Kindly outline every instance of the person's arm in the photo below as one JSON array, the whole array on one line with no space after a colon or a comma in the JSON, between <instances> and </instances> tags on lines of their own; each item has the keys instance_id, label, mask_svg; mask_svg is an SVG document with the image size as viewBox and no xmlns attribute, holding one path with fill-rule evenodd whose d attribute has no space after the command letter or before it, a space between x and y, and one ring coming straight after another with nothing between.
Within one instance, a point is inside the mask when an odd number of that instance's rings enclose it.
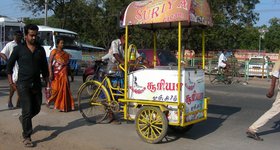
<instances>
[{"instance_id":1,"label":"person's arm","mask_svg":"<svg viewBox=\"0 0 280 150\"><path fill-rule=\"evenodd\" d=\"M45 50L42 48L42 54L43 52L42 57L42 62L41 67L42 75L46 84L47 85L49 81L49 77L48 62L46 56Z\"/></svg>"},{"instance_id":2,"label":"person's arm","mask_svg":"<svg viewBox=\"0 0 280 150\"><path fill-rule=\"evenodd\" d=\"M121 53L120 55L120 50L118 50L119 46L117 42L116 41L112 41L111 45L112 53L117 62L121 64L124 64L124 60L123 59L121 55L120 57Z\"/></svg>"},{"instance_id":3,"label":"person's arm","mask_svg":"<svg viewBox=\"0 0 280 150\"><path fill-rule=\"evenodd\" d=\"M52 50L49 57L48 67L49 77L50 80L53 80L53 75L52 64L54 59L54 55L56 52L56 50Z\"/></svg>"},{"instance_id":4,"label":"person's arm","mask_svg":"<svg viewBox=\"0 0 280 150\"><path fill-rule=\"evenodd\" d=\"M275 86L276 84L276 80L277 80L279 76L280 64L280 60L276 61L274 65L271 74L272 72L271 80L271 84L267 94L265 95L269 98L273 97L274 93Z\"/></svg>"},{"instance_id":5,"label":"person's arm","mask_svg":"<svg viewBox=\"0 0 280 150\"><path fill-rule=\"evenodd\" d=\"M117 61L121 64L124 64L124 60L121 58L119 54L113 54L113 55Z\"/></svg>"},{"instance_id":6,"label":"person's arm","mask_svg":"<svg viewBox=\"0 0 280 150\"><path fill-rule=\"evenodd\" d=\"M3 60L7 62L7 56L1 52L0 55L0 56Z\"/></svg>"},{"instance_id":7,"label":"person's arm","mask_svg":"<svg viewBox=\"0 0 280 150\"><path fill-rule=\"evenodd\" d=\"M7 56L9 56L10 52L9 51L9 47L10 43L8 43L8 44L4 46L4 47L0 53L0 57L7 62L8 60Z\"/></svg>"},{"instance_id":8,"label":"person's arm","mask_svg":"<svg viewBox=\"0 0 280 150\"><path fill-rule=\"evenodd\" d=\"M13 71L13 67L15 66L15 62L18 60L19 56L19 49L16 47L15 47L7 63L7 64L6 72L8 76L8 80L9 84L13 86L15 88L16 85L15 84L13 81L12 77Z\"/></svg>"},{"instance_id":9,"label":"person's arm","mask_svg":"<svg viewBox=\"0 0 280 150\"><path fill-rule=\"evenodd\" d=\"M112 55L109 51L107 54L102 57L102 61L105 61L109 59Z\"/></svg>"},{"instance_id":10,"label":"person's arm","mask_svg":"<svg viewBox=\"0 0 280 150\"><path fill-rule=\"evenodd\" d=\"M265 95L269 98L273 97L274 93L275 85L276 85L276 81L278 78L274 76L272 76L271 79L271 83L268 93Z\"/></svg>"},{"instance_id":11,"label":"person's arm","mask_svg":"<svg viewBox=\"0 0 280 150\"><path fill-rule=\"evenodd\" d=\"M226 64L227 64L227 59L223 53L222 55L222 62Z\"/></svg>"}]
</instances>

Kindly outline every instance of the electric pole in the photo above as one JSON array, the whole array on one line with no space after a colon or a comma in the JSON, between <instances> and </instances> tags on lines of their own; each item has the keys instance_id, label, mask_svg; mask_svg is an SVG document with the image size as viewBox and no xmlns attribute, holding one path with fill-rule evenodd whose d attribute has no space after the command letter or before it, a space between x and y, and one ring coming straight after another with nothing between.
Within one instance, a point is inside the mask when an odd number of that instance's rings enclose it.
<instances>
[{"instance_id":1,"label":"electric pole","mask_svg":"<svg viewBox=\"0 0 280 150\"><path fill-rule=\"evenodd\" d=\"M48 6L48 0L45 0L45 16L44 25L47 26L47 20L48 14L47 16Z\"/></svg>"}]
</instances>

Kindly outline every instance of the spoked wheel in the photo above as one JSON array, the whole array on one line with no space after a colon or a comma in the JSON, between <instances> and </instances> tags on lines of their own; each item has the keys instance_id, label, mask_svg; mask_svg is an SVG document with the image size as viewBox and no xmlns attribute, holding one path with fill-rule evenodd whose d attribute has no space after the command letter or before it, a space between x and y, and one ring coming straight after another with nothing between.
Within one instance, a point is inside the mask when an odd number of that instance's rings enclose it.
<instances>
[{"instance_id":1,"label":"spoked wheel","mask_svg":"<svg viewBox=\"0 0 280 150\"><path fill-rule=\"evenodd\" d=\"M88 75L85 82L92 80L96 80L96 76L94 75ZM88 86L87 89L86 89L89 94L92 94L93 90L91 89L94 87Z\"/></svg>"},{"instance_id":2,"label":"spoked wheel","mask_svg":"<svg viewBox=\"0 0 280 150\"><path fill-rule=\"evenodd\" d=\"M233 74L229 73L231 74L224 75L224 78L223 83L226 84L232 84L233 82L233 78L234 78Z\"/></svg>"},{"instance_id":3,"label":"spoked wheel","mask_svg":"<svg viewBox=\"0 0 280 150\"><path fill-rule=\"evenodd\" d=\"M218 75L218 69L214 69L210 71L209 74L209 80L211 84L216 84L218 81L218 77L217 79Z\"/></svg>"},{"instance_id":4,"label":"spoked wheel","mask_svg":"<svg viewBox=\"0 0 280 150\"><path fill-rule=\"evenodd\" d=\"M232 82L235 83L241 83L242 81L241 75L239 71L235 71L237 72L234 72Z\"/></svg>"},{"instance_id":5,"label":"spoked wheel","mask_svg":"<svg viewBox=\"0 0 280 150\"><path fill-rule=\"evenodd\" d=\"M144 107L143 107L137 112L136 117L136 129L138 134L141 138L143 140L148 143L157 143L161 141L166 136L168 125L167 119L164 113L158 108L156 107L146 106Z\"/></svg>"},{"instance_id":6,"label":"spoked wheel","mask_svg":"<svg viewBox=\"0 0 280 150\"><path fill-rule=\"evenodd\" d=\"M94 76L95 75L88 75L85 80L85 82L90 81L88 80L93 80Z\"/></svg>"},{"instance_id":7,"label":"spoked wheel","mask_svg":"<svg viewBox=\"0 0 280 150\"><path fill-rule=\"evenodd\" d=\"M106 117L108 115L108 111L106 105L110 99L110 97L106 88L97 81L91 80L92 81L85 82L80 88L78 92L78 98L77 96L78 102L78 107L83 117L88 121L92 123L99 123L103 121ZM91 92L88 92L88 89L91 89Z\"/></svg>"}]
</instances>

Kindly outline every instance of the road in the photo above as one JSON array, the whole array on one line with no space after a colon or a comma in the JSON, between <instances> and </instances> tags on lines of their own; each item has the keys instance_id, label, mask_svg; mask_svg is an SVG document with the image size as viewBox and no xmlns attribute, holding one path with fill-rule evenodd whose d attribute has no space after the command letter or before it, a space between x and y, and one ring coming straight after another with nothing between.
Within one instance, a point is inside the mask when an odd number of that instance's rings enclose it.
<instances>
[{"instance_id":1,"label":"road","mask_svg":"<svg viewBox=\"0 0 280 150\"><path fill-rule=\"evenodd\" d=\"M41 112L33 120L34 133L32 137L36 147L33 149L44 150L76 150L78 149L85 150L169 150L173 149L180 150L262 150L266 149L271 150L278 150L280 145L279 141L280 133L279 123L280 117L278 116L274 118L259 131L264 141L258 142L246 137L245 132L249 125L253 122L270 107L275 98L269 99L264 96L269 85L268 80L249 81L249 85L210 85L206 79L206 95L212 98L209 103L208 120L197 124L186 134L181 134L170 132L161 144L148 144L142 141L137 135L134 123L123 121L121 125L105 124L88 124L82 117L78 111L74 111L66 113L55 111L57 110L48 109L43 103ZM20 109L8 110L6 105L9 91L6 77L0 76L0 150L9 150L24 149L21 140L21 128L18 119L20 113ZM74 97L77 90L82 81L81 77L77 76L71 86ZM278 122L277 126L274 125Z\"/></svg>"}]
</instances>

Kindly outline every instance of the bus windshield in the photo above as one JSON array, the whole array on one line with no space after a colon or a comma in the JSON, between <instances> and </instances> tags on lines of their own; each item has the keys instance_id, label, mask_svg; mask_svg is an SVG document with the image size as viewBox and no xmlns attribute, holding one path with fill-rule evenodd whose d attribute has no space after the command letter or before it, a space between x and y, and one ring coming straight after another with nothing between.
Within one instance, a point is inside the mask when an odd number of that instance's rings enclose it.
<instances>
[{"instance_id":1,"label":"bus windshield","mask_svg":"<svg viewBox=\"0 0 280 150\"><path fill-rule=\"evenodd\" d=\"M13 33L16 31L20 31L20 27L18 26L5 26L5 33L4 31L5 35L6 36L3 36L5 41L10 42L8 41L13 41Z\"/></svg>"},{"instance_id":2,"label":"bus windshield","mask_svg":"<svg viewBox=\"0 0 280 150\"><path fill-rule=\"evenodd\" d=\"M81 45L78 39L78 36L75 34L60 32L54 32L55 38L56 39L60 38L64 40L64 48L68 49L72 49L79 50L81 49Z\"/></svg>"}]
</instances>

